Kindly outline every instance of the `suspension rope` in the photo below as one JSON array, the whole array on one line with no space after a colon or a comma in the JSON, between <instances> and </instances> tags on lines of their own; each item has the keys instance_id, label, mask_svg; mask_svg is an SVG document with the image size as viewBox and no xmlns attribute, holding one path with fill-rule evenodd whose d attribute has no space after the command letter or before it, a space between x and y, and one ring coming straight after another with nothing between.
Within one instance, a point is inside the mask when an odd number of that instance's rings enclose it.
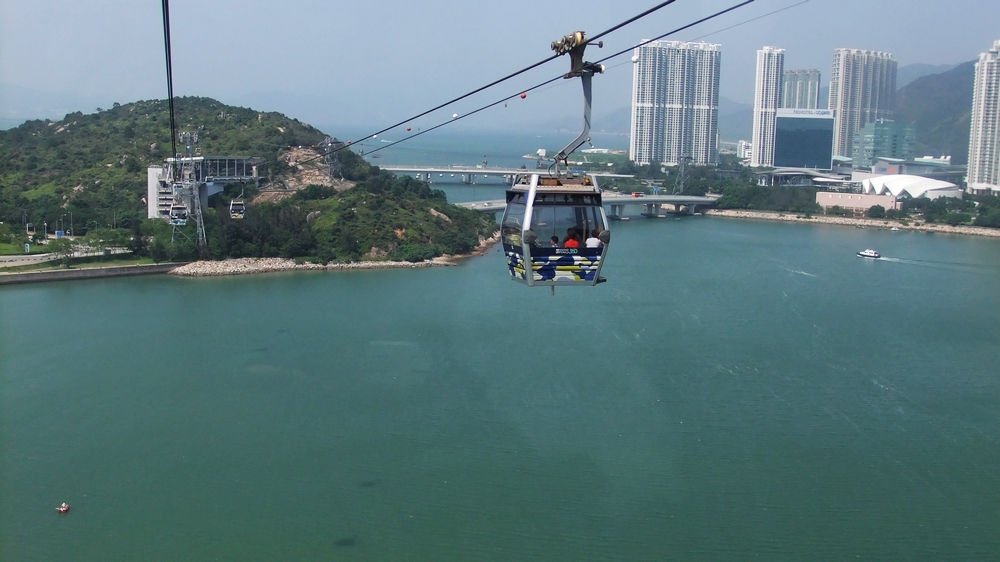
<instances>
[{"instance_id":1,"label":"suspension rope","mask_svg":"<svg viewBox=\"0 0 1000 562\"><path fill-rule=\"evenodd\" d=\"M508 96L438 124L432 127L425 129L403 138L368 151L368 154L375 153L445 126L449 124L476 114L505 102L563 79L561 75L535 85L522 91ZM632 51L636 48L678 33L705 22L718 17L754 2L756 0L745 0L745 1L663 34L654 39L647 40L599 60L598 63L604 62ZM326 156L325 154L302 161L301 164ZM334 150L342 150L349 145L345 145Z\"/></svg>"},{"instance_id":2,"label":"suspension rope","mask_svg":"<svg viewBox=\"0 0 1000 562\"><path fill-rule=\"evenodd\" d=\"M176 147L176 130L174 100L172 77L171 43L170 38L169 7L169 0L162 0L163 21L166 65L168 100L169 116L171 140L172 177L177 180L176 159L177 152Z\"/></svg>"}]
</instances>

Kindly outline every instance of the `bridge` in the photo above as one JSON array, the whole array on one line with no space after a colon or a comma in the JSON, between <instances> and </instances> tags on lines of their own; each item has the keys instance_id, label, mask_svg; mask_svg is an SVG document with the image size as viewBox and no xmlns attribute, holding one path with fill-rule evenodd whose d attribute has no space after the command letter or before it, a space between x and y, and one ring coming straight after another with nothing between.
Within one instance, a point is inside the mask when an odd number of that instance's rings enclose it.
<instances>
[{"instance_id":1,"label":"bridge","mask_svg":"<svg viewBox=\"0 0 1000 562\"><path fill-rule=\"evenodd\" d=\"M485 177L493 176L512 181L514 175L536 173L544 173L545 170L522 168L491 167L482 165L470 166L418 166L389 165L378 168L398 174L409 174L426 181L432 181L434 173L441 177L453 177L458 175L462 183L471 184L480 176ZM601 172L587 172L587 174L598 178L606 177L611 178L632 178L632 175L607 173Z\"/></svg>"},{"instance_id":2,"label":"bridge","mask_svg":"<svg viewBox=\"0 0 1000 562\"><path fill-rule=\"evenodd\" d=\"M685 214L692 215L716 205L718 196L654 195L649 195L637 197L611 192L602 192L602 199L603 205L610 208L609 219L624 219L624 206L644 206L643 216L658 217L661 213L672 214ZM503 211L506 205L504 200L485 201L458 203L456 205L466 208L484 212L496 212ZM670 210L663 209L663 205L670 205L674 208Z\"/></svg>"}]
</instances>

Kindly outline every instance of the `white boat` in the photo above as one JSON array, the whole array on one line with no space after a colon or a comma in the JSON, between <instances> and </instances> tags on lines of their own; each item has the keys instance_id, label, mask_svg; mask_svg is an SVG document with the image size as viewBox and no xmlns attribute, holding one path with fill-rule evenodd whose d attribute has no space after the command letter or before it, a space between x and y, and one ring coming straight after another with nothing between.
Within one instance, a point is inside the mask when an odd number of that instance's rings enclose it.
<instances>
[{"instance_id":1,"label":"white boat","mask_svg":"<svg viewBox=\"0 0 1000 562\"><path fill-rule=\"evenodd\" d=\"M893 227L889 230L894 231L899 231L901 230L897 227Z\"/></svg>"},{"instance_id":2,"label":"white boat","mask_svg":"<svg viewBox=\"0 0 1000 562\"><path fill-rule=\"evenodd\" d=\"M865 249L865 250L857 252L857 256L860 257L874 259L878 259L881 257L879 253L872 249Z\"/></svg>"}]
</instances>

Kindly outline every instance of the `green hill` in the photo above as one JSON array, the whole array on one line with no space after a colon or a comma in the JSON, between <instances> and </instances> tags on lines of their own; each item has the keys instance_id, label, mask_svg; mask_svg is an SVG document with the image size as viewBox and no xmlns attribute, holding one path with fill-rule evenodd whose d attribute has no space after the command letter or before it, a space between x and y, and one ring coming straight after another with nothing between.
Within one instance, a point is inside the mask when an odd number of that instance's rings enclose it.
<instances>
[{"instance_id":1,"label":"green hill","mask_svg":"<svg viewBox=\"0 0 1000 562\"><path fill-rule=\"evenodd\" d=\"M58 121L29 121L15 128L0 132L0 220L20 224L25 216L39 224L46 221L52 224L64 213L72 212L81 232L90 224L109 225L121 218L138 220L145 216L142 200L146 189L145 167L161 163L171 153L168 106L166 100L151 100L121 105L91 114L73 113ZM280 173L286 164L277 156L282 147L300 144L311 145L323 140L324 134L310 126L277 113L263 113L247 108L230 107L212 99L187 97L175 99L175 112L179 129L198 133L201 153L240 156L261 156L267 160L269 173Z\"/></svg>"},{"instance_id":2,"label":"green hill","mask_svg":"<svg viewBox=\"0 0 1000 562\"><path fill-rule=\"evenodd\" d=\"M920 77L899 90L896 95L896 121L915 125L917 130L916 155L952 155L954 164L967 164L975 60L961 64L946 72Z\"/></svg>"},{"instance_id":3,"label":"green hill","mask_svg":"<svg viewBox=\"0 0 1000 562\"><path fill-rule=\"evenodd\" d=\"M58 121L30 121L0 134L0 222L19 225L23 222L49 223L51 232L60 217L67 228L72 217L76 235L112 226L131 229L134 250L177 259L194 258L198 252L189 242L170 244L170 228L165 221L145 219L146 167L159 164L170 152L168 103L164 99L119 105L91 114L73 113ZM370 165L347 149L339 154L344 178L356 183L356 188L338 192L322 186L312 186L283 201L250 206L242 222L229 218L227 194L211 198L205 219L211 257L307 257L322 261L390 258L413 259L470 251L480 236L490 235L495 227L493 218L447 204L443 193L411 178L397 178ZM228 106L210 98L176 98L175 111L179 130L197 133L202 155L259 156L266 161L263 177L295 173L282 156L288 147L318 145L326 136L323 132L282 114Z\"/></svg>"}]
</instances>

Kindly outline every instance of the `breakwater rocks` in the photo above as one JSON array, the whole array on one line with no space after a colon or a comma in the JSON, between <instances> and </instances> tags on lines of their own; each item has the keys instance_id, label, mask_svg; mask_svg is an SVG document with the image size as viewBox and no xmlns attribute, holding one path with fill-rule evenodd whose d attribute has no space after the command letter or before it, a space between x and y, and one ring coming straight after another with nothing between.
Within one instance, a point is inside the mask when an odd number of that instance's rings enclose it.
<instances>
[{"instance_id":1,"label":"breakwater rocks","mask_svg":"<svg viewBox=\"0 0 1000 562\"><path fill-rule=\"evenodd\" d=\"M894 227L901 230L994 237L1000 237L1000 229L968 226L954 226L932 223L912 223L904 225L898 222L880 219L871 219L828 216L815 216L808 218L800 215L771 212L735 210L707 210L706 215L735 218L795 222L818 224L830 224L877 229L890 229Z\"/></svg>"},{"instance_id":2,"label":"breakwater rocks","mask_svg":"<svg viewBox=\"0 0 1000 562\"><path fill-rule=\"evenodd\" d=\"M170 271L171 275L194 277L235 275L290 271L313 270L352 270L375 269L413 268L449 266L453 264L446 261L437 260L417 262L373 261L342 263L333 263L326 265L310 263L297 264L294 260L279 258L242 258L217 261L203 261L193 262Z\"/></svg>"}]
</instances>

